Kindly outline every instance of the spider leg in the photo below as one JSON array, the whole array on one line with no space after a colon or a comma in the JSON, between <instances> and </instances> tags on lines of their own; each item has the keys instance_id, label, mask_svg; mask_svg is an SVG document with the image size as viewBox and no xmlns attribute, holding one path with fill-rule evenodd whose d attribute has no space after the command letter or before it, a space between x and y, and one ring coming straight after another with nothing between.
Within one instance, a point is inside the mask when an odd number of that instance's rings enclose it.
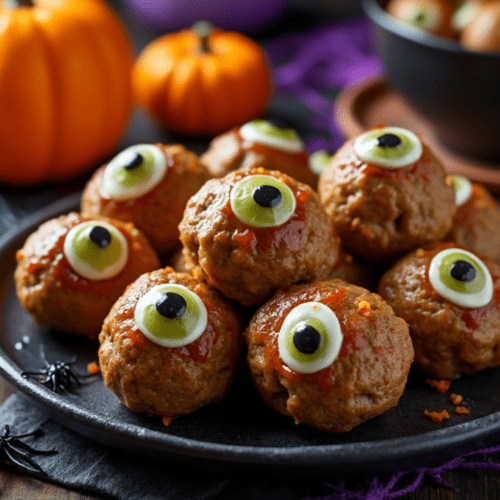
<instances>
[{"instance_id":1,"label":"spider leg","mask_svg":"<svg viewBox=\"0 0 500 500\"><path fill-rule=\"evenodd\" d=\"M46 475L45 471L27 454L11 446L5 445L2 450L6 457L13 463L29 471L34 472L38 472L44 475Z\"/></svg>"}]
</instances>

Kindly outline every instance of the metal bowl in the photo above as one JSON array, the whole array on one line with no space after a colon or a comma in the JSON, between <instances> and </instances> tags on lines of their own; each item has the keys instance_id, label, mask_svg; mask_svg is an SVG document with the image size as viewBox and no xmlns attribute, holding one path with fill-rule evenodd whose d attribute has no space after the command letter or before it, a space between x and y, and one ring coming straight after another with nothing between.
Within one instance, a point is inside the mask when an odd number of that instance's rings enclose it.
<instances>
[{"instance_id":1,"label":"metal bowl","mask_svg":"<svg viewBox=\"0 0 500 500\"><path fill-rule=\"evenodd\" d=\"M387 2L383 0L362 0L363 9L372 22L375 47L384 63L386 76L390 84L410 105L413 109L433 126L440 142L453 151L476 158L496 161L500 159L500 54L474 52L463 48L456 42L425 33L394 19L385 12L384 7Z\"/></svg>"}]
</instances>

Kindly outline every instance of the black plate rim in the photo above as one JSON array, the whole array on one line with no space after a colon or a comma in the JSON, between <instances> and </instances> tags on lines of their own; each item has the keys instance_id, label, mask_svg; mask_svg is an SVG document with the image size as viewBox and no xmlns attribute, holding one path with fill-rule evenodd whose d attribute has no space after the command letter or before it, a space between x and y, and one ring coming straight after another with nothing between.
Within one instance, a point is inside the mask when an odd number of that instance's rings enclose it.
<instances>
[{"instance_id":1,"label":"black plate rim","mask_svg":"<svg viewBox=\"0 0 500 500\"><path fill-rule=\"evenodd\" d=\"M129 449L146 447L155 451L224 462L244 463L262 466L279 464L285 466L344 465L385 461L390 462L455 449L475 449L481 440L500 433L500 411L468 422L414 436L376 441L293 447L283 447L241 446L200 441L168 434L102 417L51 391L39 383L21 376L21 370L0 346L0 374L13 384L16 388L42 405L73 429L81 427L96 436L103 434L126 444ZM33 230L45 220L78 208L81 193L75 193L53 203L27 218L19 226L0 237L0 261L10 245L27 231Z\"/></svg>"}]
</instances>

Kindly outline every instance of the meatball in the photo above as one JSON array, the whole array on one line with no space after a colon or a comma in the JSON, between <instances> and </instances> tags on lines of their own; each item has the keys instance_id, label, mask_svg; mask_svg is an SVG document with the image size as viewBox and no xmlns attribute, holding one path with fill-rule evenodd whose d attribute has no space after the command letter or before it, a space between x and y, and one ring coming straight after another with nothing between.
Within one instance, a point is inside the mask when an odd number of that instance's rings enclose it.
<instances>
[{"instance_id":1,"label":"meatball","mask_svg":"<svg viewBox=\"0 0 500 500\"><path fill-rule=\"evenodd\" d=\"M264 168L268 170L278 170L315 189L317 184L318 176L311 168L309 164L309 156L302 142L292 129L280 129L263 120L255 120L225 133L213 139L208 149L200 158L214 177L221 177L234 170L245 169Z\"/></svg>"},{"instance_id":2,"label":"meatball","mask_svg":"<svg viewBox=\"0 0 500 500\"><path fill-rule=\"evenodd\" d=\"M200 163L197 155L180 145L143 145L131 146L120 153L106 165L96 171L82 193L81 212L85 217L105 216L132 222L143 232L159 255L163 257L173 250L179 243L178 225L182 218L183 212L188 199L211 177L205 167Z\"/></svg>"},{"instance_id":3,"label":"meatball","mask_svg":"<svg viewBox=\"0 0 500 500\"><path fill-rule=\"evenodd\" d=\"M65 332L94 339L98 336L104 319L117 298L122 294L127 286L142 274L160 267L158 257L142 233L131 224L106 218L88 219L76 213L70 213L46 222L29 236L22 249L17 252L17 266L15 272L16 291L21 304L33 317L37 323Z\"/></svg>"},{"instance_id":4,"label":"meatball","mask_svg":"<svg viewBox=\"0 0 500 500\"><path fill-rule=\"evenodd\" d=\"M320 198L330 216L345 248L354 254L369 261L389 260L407 253L419 246L442 240L451 228L456 209L452 179L447 177L443 167L424 143L410 131L394 127L378 127L348 142L334 155L330 165L321 174L318 187Z\"/></svg>"},{"instance_id":5,"label":"meatball","mask_svg":"<svg viewBox=\"0 0 500 500\"><path fill-rule=\"evenodd\" d=\"M482 52L489 52L491 53L500 52L500 3L496 1L484 2L477 2L470 7L473 12L470 21L464 28L460 35L460 41L463 47L470 50Z\"/></svg>"},{"instance_id":6,"label":"meatball","mask_svg":"<svg viewBox=\"0 0 500 500\"><path fill-rule=\"evenodd\" d=\"M164 423L168 425L173 417L190 413L203 406L216 402L224 396L232 384L243 341L243 332L238 315L232 307L216 290L188 274L177 273L169 267L141 275L117 301L106 318L99 336L100 346L98 354L104 383L126 407L134 411L163 417Z\"/></svg>"},{"instance_id":7,"label":"meatball","mask_svg":"<svg viewBox=\"0 0 500 500\"><path fill-rule=\"evenodd\" d=\"M330 219L315 193L309 186L299 183L281 172L257 169L232 172L223 178L209 180L188 203L180 227L180 238L184 246L185 263L187 268L198 272L227 297L245 306L259 306L281 286L304 280L327 279L337 259L339 244Z\"/></svg>"},{"instance_id":8,"label":"meatball","mask_svg":"<svg viewBox=\"0 0 500 500\"><path fill-rule=\"evenodd\" d=\"M416 250L400 260L384 274L379 283L378 292L393 308L396 314L408 323L415 351L415 367L429 376L438 379L455 379L460 373L471 374L488 367L500 365L500 268L497 264L453 243L440 243Z\"/></svg>"},{"instance_id":9,"label":"meatball","mask_svg":"<svg viewBox=\"0 0 500 500\"><path fill-rule=\"evenodd\" d=\"M472 184L468 179L458 176L453 176L456 195L457 210L451 231L445 239L466 247L500 264L500 211L496 200L485 188L478 184Z\"/></svg>"},{"instance_id":10,"label":"meatball","mask_svg":"<svg viewBox=\"0 0 500 500\"><path fill-rule=\"evenodd\" d=\"M266 403L277 412L290 416L298 423L305 423L320 430L331 432L346 432L359 424L388 410L397 404L404 390L413 356L413 350L407 326L379 296L359 287L335 279L282 288L256 312L244 334L248 345L248 365L255 388Z\"/></svg>"}]
</instances>

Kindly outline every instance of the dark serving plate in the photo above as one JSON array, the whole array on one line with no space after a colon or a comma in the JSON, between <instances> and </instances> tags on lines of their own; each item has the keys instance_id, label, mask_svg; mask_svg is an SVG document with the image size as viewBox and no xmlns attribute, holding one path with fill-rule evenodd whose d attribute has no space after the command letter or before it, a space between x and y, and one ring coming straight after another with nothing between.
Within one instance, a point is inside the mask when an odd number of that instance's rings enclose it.
<instances>
[{"instance_id":1,"label":"dark serving plate","mask_svg":"<svg viewBox=\"0 0 500 500\"><path fill-rule=\"evenodd\" d=\"M440 394L426 384L419 374L411 373L406 390L398 406L344 434L331 434L320 432L303 425L295 425L291 419L274 413L257 396L251 385L242 360L240 373L231 391L221 402L186 416L175 419L169 427L163 426L161 419L134 413L120 404L98 376L87 380L74 394L58 395L34 380L21 377L22 370L40 370L44 365L40 350L42 344L49 361L69 361L76 356L75 371L84 374L88 363L97 360L97 342L67 338L64 334L36 325L18 303L14 285L15 253L23 244L25 239L45 220L78 208L79 198L77 194L60 200L35 214L14 231L6 234L0 240L0 261L3 269L0 278L0 374L35 401L50 411L56 419L69 428L107 446L142 456L198 466L212 472L270 475L334 478L346 475L389 472L433 464L492 443L500 437L500 369L486 370L476 375L455 381L447 394ZM449 409L450 419L440 424L433 423L423 416L424 409L435 410ZM455 415L449 395L452 391L462 395L470 415Z\"/></svg>"}]
</instances>

